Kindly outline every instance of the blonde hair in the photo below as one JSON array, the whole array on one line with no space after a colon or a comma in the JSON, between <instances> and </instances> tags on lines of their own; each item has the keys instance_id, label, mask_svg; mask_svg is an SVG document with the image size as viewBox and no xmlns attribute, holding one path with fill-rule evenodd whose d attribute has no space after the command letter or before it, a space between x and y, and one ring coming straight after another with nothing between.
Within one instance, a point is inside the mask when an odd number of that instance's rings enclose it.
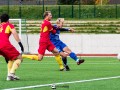
<instances>
[{"instance_id":1,"label":"blonde hair","mask_svg":"<svg viewBox=\"0 0 120 90\"><path fill-rule=\"evenodd\" d=\"M58 25L61 21L63 23L64 22L64 18L58 18L56 21L56 22Z\"/></svg>"}]
</instances>

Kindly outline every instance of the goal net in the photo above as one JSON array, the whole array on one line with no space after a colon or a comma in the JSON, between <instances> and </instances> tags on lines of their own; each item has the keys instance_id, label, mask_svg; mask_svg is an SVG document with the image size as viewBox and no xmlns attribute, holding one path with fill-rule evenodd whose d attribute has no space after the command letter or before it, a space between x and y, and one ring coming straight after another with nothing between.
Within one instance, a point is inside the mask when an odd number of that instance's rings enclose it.
<instances>
[{"instance_id":1,"label":"goal net","mask_svg":"<svg viewBox=\"0 0 120 90\"><path fill-rule=\"evenodd\" d=\"M26 26L26 20L24 19L10 19L9 22L13 24L15 26L16 30L18 33L22 43L24 47L24 52L28 53L29 51L28 37L26 31L27 33ZM18 50L21 52L20 48L18 44L15 40L13 36L14 35L11 35L10 40L11 42L16 48Z\"/></svg>"}]
</instances>

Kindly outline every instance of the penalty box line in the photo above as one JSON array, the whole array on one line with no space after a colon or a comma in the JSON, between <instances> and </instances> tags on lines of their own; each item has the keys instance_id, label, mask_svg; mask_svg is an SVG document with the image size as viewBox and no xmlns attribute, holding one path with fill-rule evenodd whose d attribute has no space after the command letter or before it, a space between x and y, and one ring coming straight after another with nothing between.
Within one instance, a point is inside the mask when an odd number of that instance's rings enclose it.
<instances>
[{"instance_id":1,"label":"penalty box line","mask_svg":"<svg viewBox=\"0 0 120 90\"><path fill-rule=\"evenodd\" d=\"M107 80L120 78L120 76L113 76L115 77L111 77L99 78L94 79L82 80L77 81L65 82L55 83L49 84L45 84L32 86L28 86L22 87L14 88L2 89L5 90L20 90L25 89L36 88L43 87L47 86L56 85L68 84L77 83L90 82L94 81Z\"/></svg>"}]
</instances>

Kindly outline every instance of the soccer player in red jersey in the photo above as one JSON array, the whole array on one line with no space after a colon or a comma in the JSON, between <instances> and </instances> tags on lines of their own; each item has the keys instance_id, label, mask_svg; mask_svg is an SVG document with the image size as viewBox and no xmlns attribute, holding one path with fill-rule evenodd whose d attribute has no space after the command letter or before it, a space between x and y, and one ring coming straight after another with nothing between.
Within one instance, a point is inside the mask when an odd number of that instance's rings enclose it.
<instances>
[{"instance_id":1,"label":"soccer player in red jersey","mask_svg":"<svg viewBox=\"0 0 120 90\"><path fill-rule=\"evenodd\" d=\"M18 78L15 74L15 72L19 67L21 63L22 59L22 58L21 54L17 51L15 47L10 43L9 38L12 33L15 39L18 43L20 46L22 51L24 51L23 45L22 44L17 33L13 24L9 23L9 15L5 14L2 14L0 18L1 19L0 30L0 55L1 55L5 58L8 63L8 71L7 80L19 80L19 76Z\"/></svg>"},{"instance_id":2,"label":"soccer player in red jersey","mask_svg":"<svg viewBox=\"0 0 120 90\"><path fill-rule=\"evenodd\" d=\"M40 30L41 33L40 34L39 47L38 51L39 55L38 53L39 60L42 60L43 57L47 48L48 51L51 51L55 56L55 58L58 63L60 67L60 70L63 70L64 68L62 61L62 60L58 51L50 40L50 32L55 33L56 33L56 30L54 30L50 22L52 18L52 15L50 11L46 11L43 16L44 16L44 20L41 25L41 32Z\"/></svg>"},{"instance_id":3,"label":"soccer player in red jersey","mask_svg":"<svg viewBox=\"0 0 120 90\"><path fill-rule=\"evenodd\" d=\"M35 56L37 55L22 55L23 58L29 58L34 60L38 60L41 61L42 60L46 50L51 51L55 56L55 58L60 67L60 71L63 71L64 69L64 68L61 57L58 51L50 40L50 32L55 33L56 33L56 30L54 30L50 22L52 18L52 15L50 11L46 11L43 16L44 16L44 20L41 25L40 35L39 46L38 53L38 57Z\"/></svg>"}]
</instances>

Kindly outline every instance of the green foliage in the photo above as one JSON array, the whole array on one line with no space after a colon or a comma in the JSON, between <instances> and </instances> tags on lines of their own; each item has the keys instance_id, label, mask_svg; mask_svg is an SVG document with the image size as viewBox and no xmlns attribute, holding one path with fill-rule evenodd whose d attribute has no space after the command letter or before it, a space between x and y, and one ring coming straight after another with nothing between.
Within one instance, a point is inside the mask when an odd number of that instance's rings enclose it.
<instances>
[{"instance_id":1,"label":"green foliage","mask_svg":"<svg viewBox=\"0 0 120 90\"><path fill-rule=\"evenodd\" d=\"M81 5L79 8L79 5L74 5L72 8L72 5L60 5L60 8L58 5L50 6L52 5L48 5L44 6L45 8L45 10L49 10L52 11L53 17L54 18L58 18L59 16L65 18L73 18L75 19L84 18L82 19L87 18L120 18L120 5L101 5L103 6L99 5ZM43 10L43 6L35 5L22 5L21 10L21 17L25 19L42 19L43 17L42 18ZM20 10L19 6L15 5L11 5L9 8L9 14L11 17L12 18L19 18L20 14L20 13L19 9ZM6 6L0 6L0 14L4 13L8 13L8 7Z\"/></svg>"},{"instance_id":2,"label":"green foliage","mask_svg":"<svg viewBox=\"0 0 120 90\"><path fill-rule=\"evenodd\" d=\"M105 5L110 3L108 2L111 0L103 0L103 4Z\"/></svg>"}]
</instances>

